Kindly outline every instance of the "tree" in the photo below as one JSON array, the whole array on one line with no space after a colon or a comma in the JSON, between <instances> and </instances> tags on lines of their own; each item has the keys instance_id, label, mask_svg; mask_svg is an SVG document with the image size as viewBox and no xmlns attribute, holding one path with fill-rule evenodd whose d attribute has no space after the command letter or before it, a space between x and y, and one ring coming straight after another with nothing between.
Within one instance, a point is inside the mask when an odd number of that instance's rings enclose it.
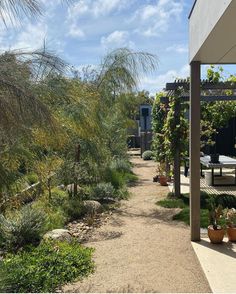
<instances>
[{"instance_id":1,"label":"tree","mask_svg":"<svg viewBox=\"0 0 236 294\"><path fill-rule=\"evenodd\" d=\"M13 24L17 22L21 22L22 18L25 17L29 18L42 16L43 12L42 1L38 0L1 0L0 3L0 17L6 26L9 21ZM73 2L73 0L61 0L64 2L68 3Z\"/></svg>"}]
</instances>

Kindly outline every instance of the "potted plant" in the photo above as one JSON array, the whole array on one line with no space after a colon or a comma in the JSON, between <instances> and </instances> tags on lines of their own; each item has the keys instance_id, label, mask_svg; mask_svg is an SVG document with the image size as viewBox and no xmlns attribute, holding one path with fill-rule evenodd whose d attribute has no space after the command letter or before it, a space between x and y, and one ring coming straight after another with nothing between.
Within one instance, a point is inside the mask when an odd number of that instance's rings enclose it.
<instances>
[{"instance_id":1,"label":"potted plant","mask_svg":"<svg viewBox=\"0 0 236 294\"><path fill-rule=\"evenodd\" d=\"M223 227L219 224L221 219L222 221L223 219L223 207L220 205L219 204L216 208L216 204L214 199L212 196L209 201L209 218L210 224L208 227L208 236L211 242L211 243L216 244L222 243L225 233L225 231Z\"/></svg>"},{"instance_id":2,"label":"potted plant","mask_svg":"<svg viewBox=\"0 0 236 294\"><path fill-rule=\"evenodd\" d=\"M165 186L169 185L167 183L167 179L166 164L165 162L160 162L158 166L159 180L160 185Z\"/></svg>"},{"instance_id":3,"label":"potted plant","mask_svg":"<svg viewBox=\"0 0 236 294\"><path fill-rule=\"evenodd\" d=\"M227 234L229 241L234 242L236 242L236 209L234 208L230 208L232 209L226 209L225 212L225 216L227 228Z\"/></svg>"}]
</instances>

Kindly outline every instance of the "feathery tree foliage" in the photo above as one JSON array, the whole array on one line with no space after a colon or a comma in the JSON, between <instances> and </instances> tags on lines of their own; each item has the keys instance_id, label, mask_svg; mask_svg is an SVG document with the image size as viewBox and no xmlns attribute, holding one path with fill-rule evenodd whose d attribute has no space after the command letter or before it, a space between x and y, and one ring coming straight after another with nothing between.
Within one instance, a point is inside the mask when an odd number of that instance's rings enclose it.
<instances>
[{"instance_id":1,"label":"feathery tree foliage","mask_svg":"<svg viewBox=\"0 0 236 294\"><path fill-rule=\"evenodd\" d=\"M107 65L102 64L96 73L87 74L85 79L77 77L69 78L57 73L62 71L63 67L53 69L51 65L40 79L35 73L34 63L37 69L38 64L11 55L7 55L11 61L9 67L15 65L15 75L19 75L17 81L19 89L24 89L25 93L32 92L31 96L21 97L17 100L18 96L12 98L9 93L9 101L15 101L16 107L11 110L19 113L16 119L13 114L7 119L11 135L5 139L5 157L11 152L9 148L10 138L17 146L21 146L34 156L33 162L42 160L43 164L38 166L47 166L46 162L55 157L60 159L61 168L50 169L50 173L57 171L60 179L66 185L73 183L75 188L79 184L91 184L105 181L110 163L116 158L125 158L127 149L126 143L127 137L127 128L130 123L130 113L123 110L134 104L132 100L124 99L127 90L133 90L137 85L140 68L145 73L148 67L152 70L155 64L155 57L149 54L139 53L124 49L117 50L110 54L115 61L122 55L119 65L115 70L114 62L111 62L111 71ZM16 178L21 176L19 170L22 163L21 155L16 152L15 171ZM33 167L34 165L24 157L24 166L27 172L38 172ZM7 185L0 182L5 191L9 191L9 187L15 182L15 178ZM126 75L127 81L120 73L121 68L126 69L130 73ZM56 124L56 129L54 133L47 127L51 122ZM133 95L134 100L144 99L140 93L141 98L137 95ZM42 178L42 168L38 177ZM22 109L17 105L22 103ZM3 128L3 133L8 128ZM124 50L124 55L120 54ZM145 64L145 55L147 64Z\"/></svg>"}]
</instances>

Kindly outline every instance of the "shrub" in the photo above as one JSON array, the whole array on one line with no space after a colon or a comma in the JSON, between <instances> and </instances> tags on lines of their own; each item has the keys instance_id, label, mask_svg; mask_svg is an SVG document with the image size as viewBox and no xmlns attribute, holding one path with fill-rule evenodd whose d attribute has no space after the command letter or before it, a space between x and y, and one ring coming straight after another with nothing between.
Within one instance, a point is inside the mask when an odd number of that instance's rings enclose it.
<instances>
[{"instance_id":1,"label":"shrub","mask_svg":"<svg viewBox=\"0 0 236 294\"><path fill-rule=\"evenodd\" d=\"M130 172L128 173L124 172L120 172L116 170L112 169L109 169L106 171L105 180L107 183L111 183L113 187L117 190L124 187L128 183L137 181L138 177L132 173Z\"/></svg>"},{"instance_id":2,"label":"shrub","mask_svg":"<svg viewBox=\"0 0 236 294\"><path fill-rule=\"evenodd\" d=\"M96 200L100 200L108 198L117 198L117 194L116 191L111 183L99 183L92 189L91 194L92 199Z\"/></svg>"},{"instance_id":3,"label":"shrub","mask_svg":"<svg viewBox=\"0 0 236 294\"><path fill-rule=\"evenodd\" d=\"M153 152L149 150L148 150L144 152L143 152L142 156L143 160L151 160L153 157Z\"/></svg>"},{"instance_id":4,"label":"shrub","mask_svg":"<svg viewBox=\"0 0 236 294\"><path fill-rule=\"evenodd\" d=\"M26 181L30 184L28 185L32 185L38 182L38 176L36 174L32 173L27 175L26 176Z\"/></svg>"},{"instance_id":5,"label":"shrub","mask_svg":"<svg viewBox=\"0 0 236 294\"><path fill-rule=\"evenodd\" d=\"M16 255L10 254L1 262L0 269L0 292L31 292L35 293L50 292L55 292L56 289L66 283L74 281L86 276L94 270L94 264L92 260L91 261L93 249L83 247L75 242L70 244L65 242L51 242L47 241L42 243L36 248L30 248L26 251L19 252Z\"/></svg>"},{"instance_id":6,"label":"shrub","mask_svg":"<svg viewBox=\"0 0 236 294\"><path fill-rule=\"evenodd\" d=\"M0 215L0 242L1 242L0 246L5 249L10 250L16 250L26 245L31 244L36 244L40 241L41 235L44 231L44 227L46 220L46 216L43 212L33 208L29 205L22 207L19 211L10 212L7 217Z\"/></svg>"},{"instance_id":7,"label":"shrub","mask_svg":"<svg viewBox=\"0 0 236 294\"><path fill-rule=\"evenodd\" d=\"M131 165L127 160L121 159L117 159L113 161L112 162L110 166L111 169L114 170L118 171L119 172L127 173L131 173Z\"/></svg>"},{"instance_id":8,"label":"shrub","mask_svg":"<svg viewBox=\"0 0 236 294\"><path fill-rule=\"evenodd\" d=\"M126 187L124 187L120 189L117 191L117 194L119 199L123 199L127 200L128 199L130 194L129 193Z\"/></svg>"},{"instance_id":9,"label":"shrub","mask_svg":"<svg viewBox=\"0 0 236 294\"><path fill-rule=\"evenodd\" d=\"M85 215L85 211L82 203L80 199L76 198L72 198L67 201L63 208L66 214L68 222L69 221L77 220Z\"/></svg>"},{"instance_id":10,"label":"shrub","mask_svg":"<svg viewBox=\"0 0 236 294\"><path fill-rule=\"evenodd\" d=\"M106 171L105 180L107 183L111 183L114 188L117 189L118 189L124 186L126 182L124 178L124 174L115 170L111 169L109 169Z\"/></svg>"},{"instance_id":11,"label":"shrub","mask_svg":"<svg viewBox=\"0 0 236 294\"><path fill-rule=\"evenodd\" d=\"M68 199L68 194L67 192L62 190L58 188L53 188L51 193L51 197L50 201L51 205L59 207L63 206L67 201Z\"/></svg>"},{"instance_id":12,"label":"shrub","mask_svg":"<svg viewBox=\"0 0 236 294\"><path fill-rule=\"evenodd\" d=\"M58 209L54 210L51 208L50 209L47 213L47 221L44 227L44 231L46 232L55 229L59 229L64 227L67 221L67 218L65 212L64 213L63 209Z\"/></svg>"},{"instance_id":13,"label":"shrub","mask_svg":"<svg viewBox=\"0 0 236 294\"><path fill-rule=\"evenodd\" d=\"M43 195L42 197L33 203L33 207L34 207L39 210L44 212L47 216L46 222L44 227L44 231L48 231L54 229L62 228L65 224L67 219L64 211L62 206L58 206L54 204L53 203L53 199L49 200L47 195ZM54 201L57 202L57 201L58 200Z\"/></svg>"},{"instance_id":14,"label":"shrub","mask_svg":"<svg viewBox=\"0 0 236 294\"><path fill-rule=\"evenodd\" d=\"M218 205L222 205L223 208L236 208L236 197L232 195L224 194L219 194L221 195L216 195L215 198L216 203L217 207Z\"/></svg>"}]
</instances>

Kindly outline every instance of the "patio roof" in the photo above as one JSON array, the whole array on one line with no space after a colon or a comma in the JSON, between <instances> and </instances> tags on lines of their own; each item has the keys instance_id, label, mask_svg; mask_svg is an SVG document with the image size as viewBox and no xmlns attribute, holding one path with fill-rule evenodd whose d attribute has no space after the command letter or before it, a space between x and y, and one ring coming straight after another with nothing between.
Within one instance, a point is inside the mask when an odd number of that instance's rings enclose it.
<instances>
[{"instance_id":1,"label":"patio roof","mask_svg":"<svg viewBox=\"0 0 236 294\"><path fill-rule=\"evenodd\" d=\"M220 1L210 0L196 0L189 17L189 30L190 34L189 55L190 64L193 61L198 61L202 64L231 64L236 63L236 36L235 32L236 22L236 0L224 0Z\"/></svg>"}]
</instances>

